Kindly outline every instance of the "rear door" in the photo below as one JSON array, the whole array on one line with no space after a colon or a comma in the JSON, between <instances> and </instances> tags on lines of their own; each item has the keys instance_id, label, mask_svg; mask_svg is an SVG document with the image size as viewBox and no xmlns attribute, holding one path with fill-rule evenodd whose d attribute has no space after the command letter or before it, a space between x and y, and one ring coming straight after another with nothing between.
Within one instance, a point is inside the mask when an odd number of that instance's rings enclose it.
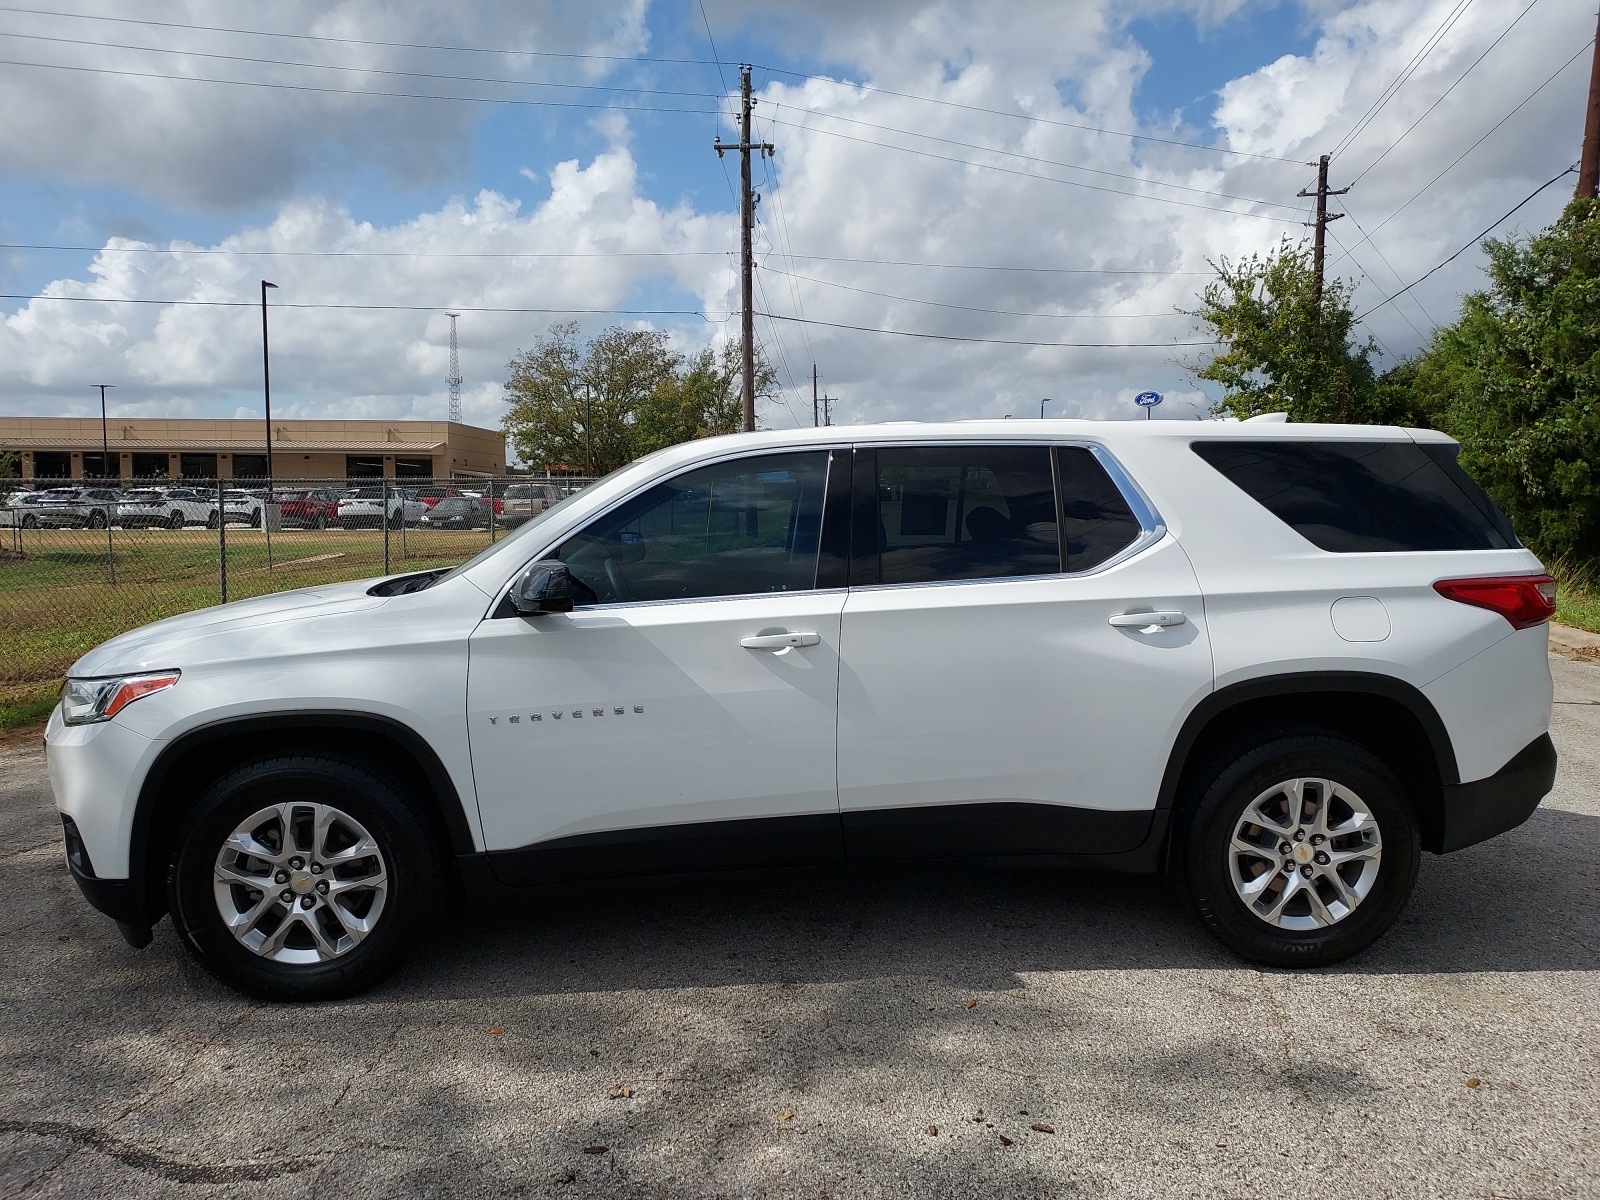
<instances>
[{"instance_id":1,"label":"rear door","mask_svg":"<svg viewBox=\"0 0 1600 1200\"><path fill-rule=\"evenodd\" d=\"M1148 833L1168 747L1184 714L1212 685L1212 666L1199 587L1185 554L1104 452L1090 447L946 444L858 448L850 592L841 628L839 786L847 855L858 860L984 855L1114 853L1138 847Z\"/></svg>"}]
</instances>

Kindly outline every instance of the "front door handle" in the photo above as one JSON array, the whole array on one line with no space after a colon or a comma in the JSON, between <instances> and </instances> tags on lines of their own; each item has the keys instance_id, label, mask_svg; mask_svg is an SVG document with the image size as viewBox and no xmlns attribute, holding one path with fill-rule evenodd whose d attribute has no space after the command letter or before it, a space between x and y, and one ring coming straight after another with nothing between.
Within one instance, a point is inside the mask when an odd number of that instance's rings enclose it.
<instances>
[{"instance_id":1,"label":"front door handle","mask_svg":"<svg viewBox=\"0 0 1600 1200\"><path fill-rule=\"evenodd\" d=\"M1110 626L1121 628L1137 628L1141 633L1150 634L1158 632L1165 628L1181 625L1186 622L1186 614L1176 611L1161 611L1159 612L1127 613L1110 616L1109 621Z\"/></svg>"},{"instance_id":2,"label":"front door handle","mask_svg":"<svg viewBox=\"0 0 1600 1200\"><path fill-rule=\"evenodd\" d=\"M817 632L803 631L785 631L773 633L764 633L742 637L740 644L746 649L779 651L793 647L813 646L820 643L820 636Z\"/></svg>"}]
</instances>

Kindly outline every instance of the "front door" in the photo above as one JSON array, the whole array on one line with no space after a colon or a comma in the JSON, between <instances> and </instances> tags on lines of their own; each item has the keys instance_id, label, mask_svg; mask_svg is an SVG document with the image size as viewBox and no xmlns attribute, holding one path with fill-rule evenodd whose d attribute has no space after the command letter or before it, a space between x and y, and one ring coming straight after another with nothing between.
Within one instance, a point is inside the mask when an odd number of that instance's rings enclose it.
<instances>
[{"instance_id":1,"label":"front door","mask_svg":"<svg viewBox=\"0 0 1600 1200\"><path fill-rule=\"evenodd\" d=\"M838 860L842 856L835 773L839 624L844 601L842 556L824 554L823 519L831 455L826 449L740 457L690 471L643 492L597 518L557 549L580 588L574 612L486 619L471 639L468 700L471 748L483 827L497 875L508 883L525 884L607 875ZM833 491L847 495L848 455L841 455Z\"/></svg>"},{"instance_id":2,"label":"front door","mask_svg":"<svg viewBox=\"0 0 1600 1200\"><path fill-rule=\"evenodd\" d=\"M857 495L872 498L856 515L851 591L842 620L839 786L847 853L852 860L997 855L1118 853L1136 848L1146 837L1171 738L1183 716L1212 685L1212 664L1197 581L1183 550L1132 507L1093 451L1084 447L946 445L858 450Z\"/></svg>"}]
</instances>

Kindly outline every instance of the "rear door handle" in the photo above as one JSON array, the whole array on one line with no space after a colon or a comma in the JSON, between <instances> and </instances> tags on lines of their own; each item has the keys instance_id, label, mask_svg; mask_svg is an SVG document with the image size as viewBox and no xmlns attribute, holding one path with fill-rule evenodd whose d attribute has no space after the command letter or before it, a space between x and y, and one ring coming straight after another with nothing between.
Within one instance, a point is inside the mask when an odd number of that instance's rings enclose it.
<instances>
[{"instance_id":1,"label":"rear door handle","mask_svg":"<svg viewBox=\"0 0 1600 1200\"><path fill-rule=\"evenodd\" d=\"M1181 625L1186 622L1186 614L1176 611L1161 611L1159 612L1127 613L1110 616L1109 621L1110 626L1121 628L1137 628L1142 633L1149 634L1158 632L1165 628Z\"/></svg>"},{"instance_id":2,"label":"rear door handle","mask_svg":"<svg viewBox=\"0 0 1600 1200\"><path fill-rule=\"evenodd\" d=\"M781 650L793 647L813 646L820 643L820 636L817 632L803 631L786 631L778 633L766 633L743 637L740 643L743 648L759 650Z\"/></svg>"}]
</instances>

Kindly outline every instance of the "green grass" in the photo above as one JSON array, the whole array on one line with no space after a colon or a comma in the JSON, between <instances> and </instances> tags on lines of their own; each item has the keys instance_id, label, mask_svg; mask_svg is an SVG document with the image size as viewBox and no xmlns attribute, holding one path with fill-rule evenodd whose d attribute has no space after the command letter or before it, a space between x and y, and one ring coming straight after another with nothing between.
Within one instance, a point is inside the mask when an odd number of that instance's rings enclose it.
<instances>
[{"instance_id":1,"label":"green grass","mask_svg":"<svg viewBox=\"0 0 1600 1200\"><path fill-rule=\"evenodd\" d=\"M1600 587L1593 566L1558 560L1549 570L1558 581L1556 619L1563 624L1600 634Z\"/></svg>"},{"instance_id":2,"label":"green grass","mask_svg":"<svg viewBox=\"0 0 1600 1200\"><path fill-rule=\"evenodd\" d=\"M220 603L216 530L112 530L110 559L104 530L0 530L0 712L34 712L77 658L113 636L166 617ZM228 598L232 600L313 585L374 577L384 573L383 530L285 530L271 535L272 565L268 565L267 540L261 531L230 528L227 532ZM408 531L389 534L390 573L455 565L488 545L487 531Z\"/></svg>"},{"instance_id":3,"label":"green grass","mask_svg":"<svg viewBox=\"0 0 1600 1200\"><path fill-rule=\"evenodd\" d=\"M52 690L45 694L29 699L0 703L0 729L12 729L40 723L46 719L56 704L56 693Z\"/></svg>"}]
</instances>

